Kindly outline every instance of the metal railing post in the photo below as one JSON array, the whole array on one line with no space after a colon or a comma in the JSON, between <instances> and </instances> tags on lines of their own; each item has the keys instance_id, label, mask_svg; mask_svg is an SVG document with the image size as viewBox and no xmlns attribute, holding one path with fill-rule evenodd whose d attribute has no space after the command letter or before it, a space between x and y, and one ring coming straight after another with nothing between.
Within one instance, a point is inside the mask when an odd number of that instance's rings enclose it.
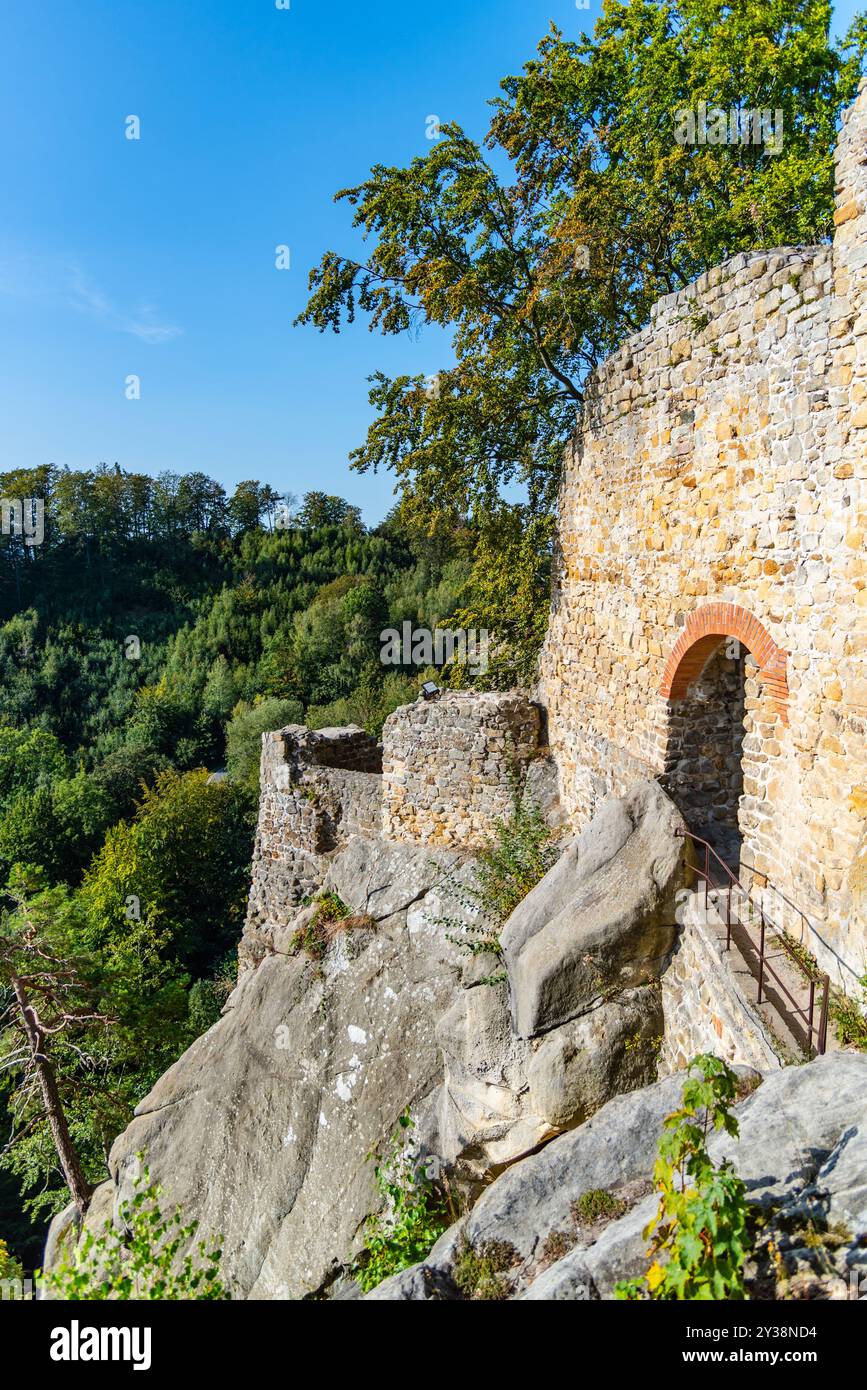
<instances>
[{"instance_id":1,"label":"metal railing post","mask_svg":"<svg viewBox=\"0 0 867 1390\"><path fill-rule=\"evenodd\" d=\"M707 922L708 908L709 865L709 845L705 844L705 869L704 873L705 889L705 922Z\"/></svg>"},{"instance_id":2,"label":"metal railing post","mask_svg":"<svg viewBox=\"0 0 867 1390\"><path fill-rule=\"evenodd\" d=\"M749 948L753 948L751 933L755 923L754 912L758 912L760 927L758 959L757 1006L768 998L764 985L765 969L787 1000L792 1004L794 1012L807 1026L809 1051L813 1049L813 1035L816 1034L815 1052L820 1055L826 1051L830 1006L830 977L826 974L817 978L810 974L787 938L787 930L766 917L761 899L757 902L707 840L684 828L675 833L704 848L704 872L695 864L686 866L695 874L704 877L705 897L705 918L707 922L710 892L713 885L710 871L712 858L718 864L728 888L714 891L727 891L726 924L726 951L731 949L732 925L732 893L735 889L746 896L747 914L746 923L742 920L739 903L735 907L737 925L746 927L746 937ZM767 930L769 925L783 952L792 958L809 984L809 1008L805 1009L767 959ZM813 931L807 915L774 887L774 894L800 917L802 924L802 941L804 926ZM755 887L756 879L760 877L764 882L763 897L772 887L767 874L750 866L745 866L752 875L751 887ZM816 1008L816 986L821 983L823 990L818 1029L815 1024ZM781 1006L775 1005L782 1018L784 1014Z\"/></svg>"},{"instance_id":3,"label":"metal railing post","mask_svg":"<svg viewBox=\"0 0 867 1390\"><path fill-rule=\"evenodd\" d=\"M763 913L761 913L760 947L759 956L759 971L758 982L757 1005L762 1002L763 975L764 967L766 922Z\"/></svg>"},{"instance_id":4,"label":"metal railing post","mask_svg":"<svg viewBox=\"0 0 867 1390\"><path fill-rule=\"evenodd\" d=\"M817 1053L822 1056L826 1051L830 989L830 976L826 973L823 978L823 995L817 1042Z\"/></svg>"}]
</instances>

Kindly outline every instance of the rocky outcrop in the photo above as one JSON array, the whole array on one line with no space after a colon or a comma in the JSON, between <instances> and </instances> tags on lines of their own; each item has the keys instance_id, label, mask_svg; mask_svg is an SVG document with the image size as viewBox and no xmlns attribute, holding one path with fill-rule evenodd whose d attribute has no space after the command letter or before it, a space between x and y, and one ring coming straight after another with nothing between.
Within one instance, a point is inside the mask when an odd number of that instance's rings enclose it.
<instances>
[{"instance_id":1,"label":"rocky outcrop","mask_svg":"<svg viewBox=\"0 0 867 1390\"><path fill-rule=\"evenodd\" d=\"M684 842L675 833L682 822L671 803L655 784L638 784L625 801L609 800L585 832L565 848L557 863L515 910L501 933L503 956L474 957L462 974L462 986L436 1028L446 1073L425 1141L472 1188L557 1134L582 1122L609 1098L655 1080L657 1052L664 1030L658 977L675 934L675 893L681 881Z\"/></svg>"},{"instance_id":2,"label":"rocky outcrop","mask_svg":"<svg viewBox=\"0 0 867 1390\"><path fill-rule=\"evenodd\" d=\"M683 880L686 845L676 832L684 827L679 813L655 781L636 784L623 799L607 798L584 833L567 847L554 869L520 903L506 925L501 940L509 976L514 1030L519 1037L530 1038L579 1016L610 992L638 986L660 976L675 940L676 929L676 894Z\"/></svg>"},{"instance_id":3,"label":"rocky outcrop","mask_svg":"<svg viewBox=\"0 0 867 1390\"><path fill-rule=\"evenodd\" d=\"M276 952L242 975L223 1018L187 1051L138 1106L135 1119L115 1143L110 1159L115 1203L127 1195L139 1150L164 1190L166 1208L177 1204L206 1231L224 1236L224 1269L235 1298L298 1298L319 1287L358 1248L360 1227L377 1202L370 1154L395 1128L400 1115L428 1095L441 1077L442 1064L435 1038L435 1022L448 1006L460 974L459 958L438 923L437 881L454 856L424 853L413 847L357 841L334 856L326 881L358 913L369 913L374 924L336 934L321 962L290 953L291 925L283 933Z\"/></svg>"},{"instance_id":4,"label":"rocky outcrop","mask_svg":"<svg viewBox=\"0 0 867 1390\"><path fill-rule=\"evenodd\" d=\"M586 1123L509 1168L484 1193L471 1212L442 1236L425 1263L392 1278L367 1295L372 1300L456 1299L466 1295L455 1280L468 1251L501 1261L504 1296L520 1300L610 1299L619 1280L638 1276L648 1267L644 1229L658 1207L650 1181L663 1119L679 1103L682 1074L610 1101ZM736 1106L740 1138L718 1135L709 1143L713 1159L729 1158L745 1182L749 1201L765 1210L767 1222L747 1274L753 1297L849 1297L852 1271L867 1275L867 1055L839 1052L769 1075ZM580 1199L594 1192L598 1217Z\"/></svg>"}]
</instances>

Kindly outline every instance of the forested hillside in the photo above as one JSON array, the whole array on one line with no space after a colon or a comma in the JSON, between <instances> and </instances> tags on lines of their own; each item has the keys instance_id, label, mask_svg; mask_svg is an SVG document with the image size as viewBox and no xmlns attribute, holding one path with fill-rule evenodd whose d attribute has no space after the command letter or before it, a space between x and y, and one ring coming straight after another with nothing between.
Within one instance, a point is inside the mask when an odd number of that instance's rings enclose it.
<instances>
[{"instance_id":1,"label":"forested hillside","mask_svg":"<svg viewBox=\"0 0 867 1390\"><path fill-rule=\"evenodd\" d=\"M101 1180L110 1143L157 1076L216 1017L234 974L234 951L241 929L255 821L260 733L290 722L359 722L375 734L392 708L416 695L420 673L380 665L380 630L407 620L433 627L457 606L470 566L468 533L456 532L449 543L412 539L396 515L371 532L343 499L310 492L299 505L259 482L242 482L231 496L204 474L143 476L104 466L88 473L45 469L0 475L0 496L46 499L44 540L36 546L13 534L0 539L0 860L6 912L31 922L35 937L64 962L74 961L93 1019L62 1030L51 1046L71 1134L91 1180ZM48 1213L69 1199L47 1119L31 1083L21 1084L12 1031L6 1035L0 1166L0 1230L28 1261L38 1258L38 1237ZM22 1217L22 1185L37 1225ZM209 782L210 772L225 768L229 777Z\"/></svg>"}]
</instances>

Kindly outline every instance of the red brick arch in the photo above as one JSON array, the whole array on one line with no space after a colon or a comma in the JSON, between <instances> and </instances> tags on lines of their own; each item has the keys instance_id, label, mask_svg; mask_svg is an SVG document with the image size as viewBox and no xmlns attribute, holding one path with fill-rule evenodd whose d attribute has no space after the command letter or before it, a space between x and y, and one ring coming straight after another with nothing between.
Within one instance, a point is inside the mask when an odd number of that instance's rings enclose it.
<instances>
[{"instance_id":1,"label":"red brick arch","mask_svg":"<svg viewBox=\"0 0 867 1390\"><path fill-rule=\"evenodd\" d=\"M784 723L788 723L787 653L774 642L767 630L748 610L731 603L714 602L703 606L691 613L668 658L660 693L667 699L682 699L724 637L733 637L740 641L754 657L759 667L758 677L770 694L773 707Z\"/></svg>"}]
</instances>

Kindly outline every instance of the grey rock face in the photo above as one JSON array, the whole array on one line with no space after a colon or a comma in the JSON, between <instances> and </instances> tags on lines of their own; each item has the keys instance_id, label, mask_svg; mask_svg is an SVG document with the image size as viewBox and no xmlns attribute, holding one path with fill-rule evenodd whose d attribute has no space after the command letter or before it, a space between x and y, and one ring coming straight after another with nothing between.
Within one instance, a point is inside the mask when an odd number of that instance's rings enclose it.
<instances>
[{"instance_id":1,"label":"grey rock face","mask_svg":"<svg viewBox=\"0 0 867 1390\"><path fill-rule=\"evenodd\" d=\"M296 1298L321 1285L359 1246L364 1219L379 1203L368 1155L389 1137L406 1107L417 1107L442 1078L442 1063L435 1039L435 1021L445 1012L459 981L460 962L435 921L436 900L430 889L442 866L406 846L375 844L362 861L352 845L333 859L328 880L353 910L380 917L373 930L354 929L337 936L322 962L273 954L242 976L223 1018L192 1045L139 1105L134 1120L114 1145L110 1162L114 1204L129 1193L135 1155L143 1150L152 1173L165 1190L164 1207L178 1206L206 1232L224 1236L224 1270L236 1298Z\"/></svg>"},{"instance_id":2,"label":"grey rock face","mask_svg":"<svg viewBox=\"0 0 867 1390\"><path fill-rule=\"evenodd\" d=\"M640 989L628 990L609 1001L601 1002L583 1016L542 1036L527 1069L530 1108L558 1130L579 1124L616 1094L636 1089L656 1079L656 1053L663 1028L660 992L650 985Z\"/></svg>"},{"instance_id":3,"label":"grey rock face","mask_svg":"<svg viewBox=\"0 0 867 1390\"><path fill-rule=\"evenodd\" d=\"M567 826L567 818L560 794L559 775L555 759L549 756L535 758L527 767L522 798L524 803L538 807L547 825L558 834Z\"/></svg>"},{"instance_id":4,"label":"grey rock face","mask_svg":"<svg viewBox=\"0 0 867 1390\"><path fill-rule=\"evenodd\" d=\"M455 852L353 837L342 852L331 860L324 882L324 888L335 892L357 912L369 914L379 923L388 922L410 912L449 874L459 874L464 860ZM440 913L442 909L428 904L428 912Z\"/></svg>"},{"instance_id":5,"label":"grey rock face","mask_svg":"<svg viewBox=\"0 0 867 1390\"><path fill-rule=\"evenodd\" d=\"M569 846L553 869L527 896L510 917L501 938L510 981L513 1031L527 1039L578 1016L612 989L632 988L659 976L675 938L675 894L682 882L686 845L675 833L684 824L678 812L655 781L636 784L623 800L608 799L582 835Z\"/></svg>"},{"instance_id":6,"label":"grey rock face","mask_svg":"<svg viewBox=\"0 0 867 1390\"><path fill-rule=\"evenodd\" d=\"M678 1105L684 1077L680 1074L609 1102L586 1123L509 1168L486 1191L468 1215L443 1235L425 1262L375 1290L379 1299L429 1297L423 1290L435 1284L440 1298L448 1288L457 1254L467 1243L478 1251L496 1241L513 1246L520 1260L511 1279L510 1297L531 1301L612 1298L617 1281L638 1276L647 1269L645 1228L657 1209L657 1195L648 1190L664 1116ZM848 1269L867 1267L867 1055L833 1052L808 1064L768 1073L758 1088L736 1106L740 1138L718 1135L709 1144L715 1161L729 1157L745 1182L749 1201L769 1208L770 1226L793 1290L806 1289L818 1297L846 1297ZM629 1209L589 1235L574 1223L572 1203L593 1188L624 1197ZM836 1245L829 1251L816 1247L815 1236L836 1223ZM758 1265L749 1265L748 1277L757 1277ZM552 1261L547 1254L571 1246Z\"/></svg>"}]
</instances>

